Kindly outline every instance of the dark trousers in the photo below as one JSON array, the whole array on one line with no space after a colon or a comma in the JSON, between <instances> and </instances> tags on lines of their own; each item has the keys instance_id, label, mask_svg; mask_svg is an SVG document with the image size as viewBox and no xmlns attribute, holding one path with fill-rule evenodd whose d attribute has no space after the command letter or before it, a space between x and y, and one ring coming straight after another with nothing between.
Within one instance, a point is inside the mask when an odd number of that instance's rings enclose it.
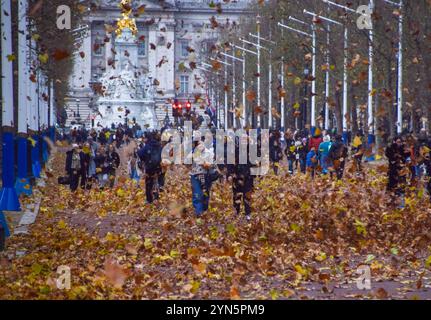
<instances>
[{"instance_id":1,"label":"dark trousers","mask_svg":"<svg viewBox=\"0 0 431 320\"><path fill-rule=\"evenodd\" d=\"M277 162L273 162L273 166L274 174L277 175L278 175L278 169L279 163Z\"/></svg>"},{"instance_id":2,"label":"dark trousers","mask_svg":"<svg viewBox=\"0 0 431 320\"><path fill-rule=\"evenodd\" d=\"M357 172L362 172L362 155L360 156L353 156L356 169Z\"/></svg>"},{"instance_id":3,"label":"dark trousers","mask_svg":"<svg viewBox=\"0 0 431 320\"><path fill-rule=\"evenodd\" d=\"M145 186L146 198L148 203L152 203L153 201L158 199L159 196L158 191L158 175L156 174L146 174L145 182Z\"/></svg>"},{"instance_id":4,"label":"dark trousers","mask_svg":"<svg viewBox=\"0 0 431 320\"><path fill-rule=\"evenodd\" d=\"M81 180L80 184L81 188L86 189L87 177L86 170L82 170L82 172L80 174Z\"/></svg>"},{"instance_id":5,"label":"dark trousers","mask_svg":"<svg viewBox=\"0 0 431 320\"><path fill-rule=\"evenodd\" d=\"M78 187L79 183L79 180L81 176L81 173L76 171L72 171L70 175L70 187L71 191L76 191Z\"/></svg>"},{"instance_id":6,"label":"dark trousers","mask_svg":"<svg viewBox=\"0 0 431 320\"><path fill-rule=\"evenodd\" d=\"M165 184L165 177L166 173L164 172L163 172L159 174L158 177L158 184L159 188L163 188Z\"/></svg>"},{"instance_id":7,"label":"dark trousers","mask_svg":"<svg viewBox=\"0 0 431 320\"><path fill-rule=\"evenodd\" d=\"M251 196L252 192L251 191L247 192L242 192L233 190L233 197L234 207L236 211L237 214L240 214L241 208L241 203L243 203L246 215L250 215L251 213Z\"/></svg>"},{"instance_id":8,"label":"dark trousers","mask_svg":"<svg viewBox=\"0 0 431 320\"><path fill-rule=\"evenodd\" d=\"M203 177L200 175L191 175L192 197L192 201L196 216L200 216L204 212L208 210L211 184Z\"/></svg>"},{"instance_id":9,"label":"dark trousers","mask_svg":"<svg viewBox=\"0 0 431 320\"><path fill-rule=\"evenodd\" d=\"M344 172L345 165L345 161L334 160L334 164L336 177L338 180L341 180L343 176ZM331 179L333 175L333 174L332 170L331 173Z\"/></svg>"}]
</instances>

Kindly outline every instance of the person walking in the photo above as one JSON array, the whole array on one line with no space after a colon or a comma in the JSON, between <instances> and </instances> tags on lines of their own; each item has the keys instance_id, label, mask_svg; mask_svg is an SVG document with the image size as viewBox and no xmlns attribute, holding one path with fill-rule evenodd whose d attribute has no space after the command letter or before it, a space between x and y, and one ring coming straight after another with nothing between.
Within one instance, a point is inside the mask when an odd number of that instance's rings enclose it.
<instances>
[{"instance_id":1,"label":"person walking","mask_svg":"<svg viewBox=\"0 0 431 320\"><path fill-rule=\"evenodd\" d=\"M115 148L114 144L110 144L108 150L106 157L106 161L108 165L108 170L109 183L111 188L114 186L115 182L116 174L116 170L119 168L120 164L120 157Z\"/></svg>"},{"instance_id":2,"label":"person walking","mask_svg":"<svg viewBox=\"0 0 431 320\"><path fill-rule=\"evenodd\" d=\"M91 157L91 151L89 143L84 143L84 144L80 152L81 164L80 174L81 178L80 185L82 189L86 189L91 188L91 184L87 183L89 182L89 173Z\"/></svg>"},{"instance_id":3,"label":"person walking","mask_svg":"<svg viewBox=\"0 0 431 320\"><path fill-rule=\"evenodd\" d=\"M332 166L331 175L331 179L335 170L336 177L339 181L342 179L344 172L345 164L348 154L348 149L344 143L343 143L341 135L335 135L333 143L329 151L328 158L330 159Z\"/></svg>"},{"instance_id":4,"label":"person walking","mask_svg":"<svg viewBox=\"0 0 431 320\"><path fill-rule=\"evenodd\" d=\"M232 181L233 200L233 204L237 215L240 215L241 207L241 203L243 204L246 218L249 222L251 219L251 212L252 210L251 205L254 180L254 177L251 173L252 164L251 164L247 154L247 159L246 163L240 163L240 144L249 144L249 140L248 136L245 132L242 137L236 137L235 142L235 164L228 164L227 168L228 170L228 181Z\"/></svg>"},{"instance_id":5,"label":"person walking","mask_svg":"<svg viewBox=\"0 0 431 320\"><path fill-rule=\"evenodd\" d=\"M318 153L322 170L322 172L325 176L328 172L328 168L332 165L329 157L328 156L332 143L329 135L325 135L322 144L321 142L318 149Z\"/></svg>"},{"instance_id":6,"label":"person walking","mask_svg":"<svg viewBox=\"0 0 431 320\"><path fill-rule=\"evenodd\" d=\"M362 161L365 149L364 144L364 137L362 133L363 132L357 132L353 140L351 150L353 157L354 163L357 175L362 175Z\"/></svg>"},{"instance_id":7,"label":"person walking","mask_svg":"<svg viewBox=\"0 0 431 320\"><path fill-rule=\"evenodd\" d=\"M143 164L145 172L145 185L146 199L147 203L151 203L159 198L159 192L158 179L161 172L161 158L162 148L159 139L158 135L155 133L148 133L146 142L143 148L138 151L138 155Z\"/></svg>"},{"instance_id":8,"label":"person walking","mask_svg":"<svg viewBox=\"0 0 431 320\"><path fill-rule=\"evenodd\" d=\"M280 132L277 130L273 130L270 132L269 143L269 150L270 154L269 157L272 164L275 175L278 175L279 163L279 161L283 159L281 144L280 138L281 138Z\"/></svg>"},{"instance_id":9,"label":"person walking","mask_svg":"<svg viewBox=\"0 0 431 320\"><path fill-rule=\"evenodd\" d=\"M307 174L311 176L314 180L315 172L318 162L318 156L315 147L313 146L307 154L306 160Z\"/></svg>"},{"instance_id":10,"label":"person walking","mask_svg":"<svg viewBox=\"0 0 431 320\"><path fill-rule=\"evenodd\" d=\"M77 190L79 183L79 179L81 175L81 158L78 144L73 144L72 146L72 150L68 151L66 154L66 161L65 170L67 173L69 177L70 181L70 190L74 192L75 191Z\"/></svg>"},{"instance_id":11,"label":"person walking","mask_svg":"<svg viewBox=\"0 0 431 320\"><path fill-rule=\"evenodd\" d=\"M208 177L209 170L213 167L214 156L214 152L212 148L207 148L202 140L196 143L192 151L188 156L188 158L192 157L192 165L190 175L192 190L192 201L196 217L200 217L204 212L208 210L210 197L210 193L212 181Z\"/></svg>"},{"instance_id":12,"label":"person walking","mask_svg":"<svg viewBox=\"0 0 431 320\"><path fill-rule=\"evenodd\" d=\"M409 168L407 166L407 162L410 155L410 151L406 145L402 141L401 137L395 137L390 145L386 148L385 153L388 160L388 181L387 188L388 192L390 192L392 196L396 196L398 198L404 194L404 191L407 180L406 177L409 172Z\"/></svg>"},{"instance_id":13,"label":"person walking","mask_svg":"<svg viewBox=\"0 0 431 320\"><path fill-rule=\"evenodd\" d=\"M96 152L95 158L94 159L96 167L96 176L99 186L99 188L103 189L108 182L109 166L106 159L107 158L107 154L104 146L101 146Z\"/></svg>"}]
</instances>

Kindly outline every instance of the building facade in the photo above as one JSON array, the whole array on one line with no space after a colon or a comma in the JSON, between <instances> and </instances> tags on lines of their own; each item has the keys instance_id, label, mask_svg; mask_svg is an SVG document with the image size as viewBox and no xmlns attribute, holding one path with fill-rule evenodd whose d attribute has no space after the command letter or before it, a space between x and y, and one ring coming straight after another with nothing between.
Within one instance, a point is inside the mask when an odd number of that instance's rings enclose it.
<instances>
[{"instance_id":1,"label":"building facade","mask_svg":"<svg viewBox=\"0 0 431 320\"><path fill-rule=\"evenodd\" d=\"M133 8L138 8L139 16L134 16L138 31L136 36L138 51L134 67L135 76L149 78L153 86L156 114L160 124L167 115L172 118L171 102L175 99L183 103L190 100L193 107L199 112L207 102L207 72L199 68L200 63L207 60L207 55L216 43L223 39L223 33L234 32L243 17L250 13L250 5L254 0L219 1L221 6L217 6L217 1L207 0L161 0L132 1ZM115 44L116 33L113 27L121 16L118 0L99 0L99 9L91 14L86 21L87 27L82 33L80 46L75 55L74 72L70 81L71 90L66 105L66 111L68 116L67 125L84 124L88 127L97 127L95 120L97 113L94 103L98 100L93 88L98 88L99 80L111 68L115 68L115 64L118 59ZM118 123L124 123L125 119L118 118Z\"/></svg>"}]
</instances>

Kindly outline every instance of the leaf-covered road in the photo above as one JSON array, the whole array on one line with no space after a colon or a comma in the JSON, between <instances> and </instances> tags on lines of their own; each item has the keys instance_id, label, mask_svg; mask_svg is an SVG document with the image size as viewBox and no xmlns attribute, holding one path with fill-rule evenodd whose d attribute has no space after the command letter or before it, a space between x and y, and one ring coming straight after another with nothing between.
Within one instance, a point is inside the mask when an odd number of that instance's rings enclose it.
<instances>
[{"instance_id":1,"label":"leaf-covered road","mask_svg":"<svg viewBox=\"0 0 431 320\"><path fill-rule=\"evenodd\" d=\"M406 198L406 209L396 209L391 206L385 192L385 176L383 167L368 168L365 182L353 179L349 172L343 182L333 182L320 177L313 182L302 176L288 177L284 171L278 176L271 175L261 178L257 183L253 201L254 213L250 223L234 214L231 204L231 186L219 182L213 187L209 212L199 220L194 217L191 205L191 190L187 171L179 166L168 171L166 191L156 205L144 205L145 193L122 177L114 189L105 191L93 190L71 194L67 188L57 185L56 179L64 166L64 154L56 153L52 177L48 179L46 187L40 189L43 195L39 216L26 235L16 235L9 239L7 251L0 256L0 298L7 299L29 298L80 299L163 299L181 298L251 299L406 298L431 298L430 281L431 208L428 198L421 192ZM71 290L60 290L56 288L57 268L62 265L69 266L72 272ZM357 268L364 264L370 266L372 290L357 290Z\"/></svg>"}]
</instances>

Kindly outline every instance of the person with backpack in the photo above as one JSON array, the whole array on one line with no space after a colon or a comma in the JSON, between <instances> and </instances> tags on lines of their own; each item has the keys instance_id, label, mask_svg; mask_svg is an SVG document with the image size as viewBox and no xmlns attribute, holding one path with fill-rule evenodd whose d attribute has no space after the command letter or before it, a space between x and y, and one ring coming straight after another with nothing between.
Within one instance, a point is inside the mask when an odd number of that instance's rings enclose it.
<instances>
[{"instance_id":1,"label":"person with backpack","mask_svg":"<svg viewBox=\"0 0 431 320\"><path fill-rule=\"evenodd\" d=\"M333 143L329 151L328 157L330 160L332 165L332 169L330 170L331 174L331 179L335 170L336 179L341 180L344 173L345 163L348 156L348 149L342 140L342 135L335 135Z\"/></svg>"},{"instance_id":2,"label":"person with backpack","mask_svg":"<svg viewBox=\"0 0 431 320\"><path fill-rule=\"evenodd\" d=\"M162 147L158 137L156 133L149 133L147 139L146 143L143 148L138 151L138 155L143 164L145 172L145 183L146 199L147 203L153 203L153 201L158 199L159 195L158 179L161 172L161 160Z\"/></svg>"}]
</instances>

